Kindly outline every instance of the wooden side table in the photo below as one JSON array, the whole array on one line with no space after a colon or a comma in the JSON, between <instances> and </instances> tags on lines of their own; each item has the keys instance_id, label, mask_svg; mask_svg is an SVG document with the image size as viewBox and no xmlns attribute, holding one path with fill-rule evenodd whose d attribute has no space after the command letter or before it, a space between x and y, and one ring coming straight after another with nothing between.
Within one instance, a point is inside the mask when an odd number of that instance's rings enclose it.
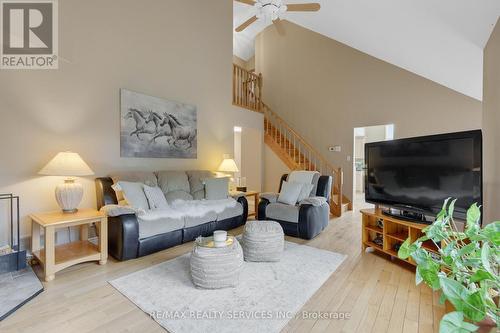
<instances>
[{"instance_id":1,"label":"wooden side table","mask_svg":"<svg viewBox=\"0 0 500 333\"><path fill-rule=\"evenodd\" d=\"M249 211L248 216L255 216L253 217L257 218L258 205L259 201L259 196L260 192L254 191L240 192L236 191L231 193L233 193L233 195L240 194L244 195L246 197L254 197L254 212L250 212Z\"/></svg>"},{"instance_id":2,"label":"wooden side table","mask_svg":"<svg viewBox=\"0 0 500 333\"><path fill-rule=\"evenodd\" d=\"M105 214L93 209L82 209L77 212L72 214L67 214L60 211L31 214L32 226L31 250L36 259L40 262L44 269L45 281L50 281L54 279L55 273L70 266L80 263L90 261L99 261L100 266L106 263L108 254L107 247L107 218ZM56 246L55 243L55 232L57 228L66 228L72 226L80 226L80 240ZM98 246L88 241L88 234L89 226L95 222L98 230ZM40 236L42 227L44 230L44 248L40 250Z\"/></svg>"}]
</instances>

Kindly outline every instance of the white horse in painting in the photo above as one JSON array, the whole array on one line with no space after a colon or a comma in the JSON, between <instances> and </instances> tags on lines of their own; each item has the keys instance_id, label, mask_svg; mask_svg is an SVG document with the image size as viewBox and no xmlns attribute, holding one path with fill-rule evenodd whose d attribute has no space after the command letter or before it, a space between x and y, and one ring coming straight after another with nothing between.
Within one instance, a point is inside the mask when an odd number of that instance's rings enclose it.
<instances>
[{"instance_id":1,"label":"white horse in painting","mask_svg":"<svg viewBox=\"0 0 500 333\"><path fill-rule=\"evenodd\" d=\"M170 140L170 137L172 137L172 132L171 128L169 124L165 122L163 117L157 113L153 111L149 110L148 112L148 116L146 120L146 124L147 123L153 122L155 125L155 132L152 138L151 137L151 142L156 142L156 139L163 136L167 137L167 140L170 145L171 138Z\"/></svg>"},{"instance_id":2,"label":"white horse in painting","mask_svg":"<svg viewBox=\"0 0 500 333\"><path fill-rule=\"evenodd\" d=\"M164 119L163 124L168 123L172 131L173 143L176 147L179 140L185 140L188 144L187 148L191 148L192 144L196 137L197 133L196 128L189 126L182 125L176 117L171 114L165 112L163 114L165 118Z\"/></svg>"},{"instance_id":3,"label":"white horse in painting","mask_svg":"<svg viewBox=\"0 0 500 333\"><path fill-rule=\"evenodd\" d=\"M137 109L133 108L129 108L129 110L124 117L124 119L134 119L136 129L130 133L130 136L136 135L139 140L142 140L139 135L140 134L144 133L149 134L154 134L155 130L146 125L148 124L147 119L147 118L143 112Z\"/></svg>"}]
</instances>

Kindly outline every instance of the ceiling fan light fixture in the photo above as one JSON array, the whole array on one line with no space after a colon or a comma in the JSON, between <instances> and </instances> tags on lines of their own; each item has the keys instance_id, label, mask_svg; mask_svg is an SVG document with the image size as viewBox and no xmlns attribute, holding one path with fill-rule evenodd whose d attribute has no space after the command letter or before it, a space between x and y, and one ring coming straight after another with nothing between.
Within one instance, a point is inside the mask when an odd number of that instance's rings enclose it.
<instances>
[{"instance_id":1,"label":"ceiling fan light fixture","mask_svg":"<svg viewBox=\"0 0 500 333\"><path fill-rule=\"evenodd\" d=\"M287 11L287 6L282 3L282 0L259 0L255 2L254 7L256 10L256 17L260 19L264 19L269 22L281 18L283 14Z\"/></svg>"}]
</instances>

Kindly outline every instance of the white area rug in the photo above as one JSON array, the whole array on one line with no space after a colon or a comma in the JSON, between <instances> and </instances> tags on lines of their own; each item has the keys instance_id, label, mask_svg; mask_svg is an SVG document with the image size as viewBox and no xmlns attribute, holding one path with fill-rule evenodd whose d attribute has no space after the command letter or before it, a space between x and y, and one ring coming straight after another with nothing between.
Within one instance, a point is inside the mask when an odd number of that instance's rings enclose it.
<instances>
[{"instance_id":1,"label":"white area rug","mask_svg":"<svg viewBox=\"0 0 500 333\"><path fill-rule=\"evenodd\" d=\"M190 257L189 253L174 259L111 281L113 286L145 312L151 315L163 327L172 333L217 332L279 332L321 286L345 259L345 255L301 245L285 242L285 249L281 262L271 263L244 263L238 287L229 289L213 290L196 289L191 281L189 261Z\"/></svg>"}]
</instances>

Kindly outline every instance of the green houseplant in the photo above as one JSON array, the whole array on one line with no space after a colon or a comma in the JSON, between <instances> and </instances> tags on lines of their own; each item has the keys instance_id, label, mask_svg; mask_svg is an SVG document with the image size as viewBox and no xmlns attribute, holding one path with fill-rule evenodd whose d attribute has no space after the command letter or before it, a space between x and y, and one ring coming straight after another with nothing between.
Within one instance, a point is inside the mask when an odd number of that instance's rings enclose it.
<instances>
[{"instance_id":1,"label":"green houseplant","mask_svg":"<svg viewBox=\"0 0 500 333\"><path fill-rule=\"evenodd\" d=\"M475 324L488 322L492 325L498 325L499 314L498 300L500 289L499 267L500 263L500 222L494 222L481 229L479 224L481 213L476 203L468 209L464 231L459 231L453 217L454 208L456 200L447 199L444 204L434 223L423 229L423 236L412 243L409 238L402 244L397 255L402 259L413 258L417 265L416 272L416 284L423 282L434 290L441 290L440 302L444 303L447 300L453 305L456 311L446 314L440 322L440 333L457 332L472 332L480 328ZM426 241L431 241L437 246L439 255L432 255L421 245Z\"/></svg>"}]
</instances>

